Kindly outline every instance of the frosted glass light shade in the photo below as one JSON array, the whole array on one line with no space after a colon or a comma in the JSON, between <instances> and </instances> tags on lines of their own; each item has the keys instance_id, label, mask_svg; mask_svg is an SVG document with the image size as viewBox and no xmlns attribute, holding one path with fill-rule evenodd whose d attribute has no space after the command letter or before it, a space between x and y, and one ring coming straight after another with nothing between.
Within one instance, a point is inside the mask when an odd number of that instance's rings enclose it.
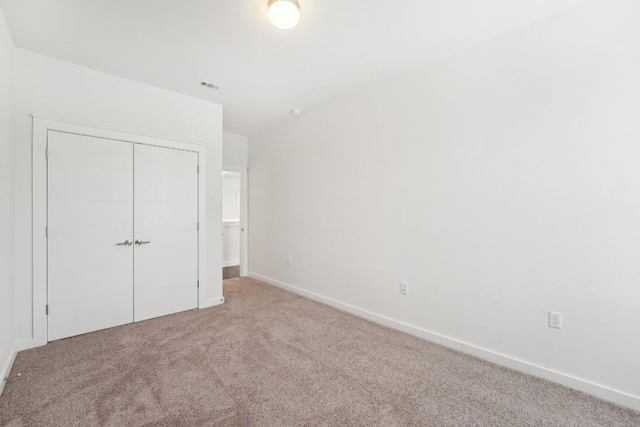
<instances>
[{"instance_id":1,"label":"frosted glass light shade","mask_svg":"<svg viewBox=\"0 0 640 427\"><path fill-rule=\"evenodd\" d=\"M298 0L269 0L268 7L268 16L273 25L281 29L290 29L296 26L300 19L300 12Z\"/></svg>"}]
</instances>

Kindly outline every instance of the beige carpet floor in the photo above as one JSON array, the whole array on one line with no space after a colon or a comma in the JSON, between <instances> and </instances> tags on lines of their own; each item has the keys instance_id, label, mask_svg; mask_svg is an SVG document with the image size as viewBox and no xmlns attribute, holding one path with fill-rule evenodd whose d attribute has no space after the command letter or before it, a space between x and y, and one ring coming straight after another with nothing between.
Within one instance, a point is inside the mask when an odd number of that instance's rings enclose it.
<instances>
[{"instance_id":1,"label":"beige carpet floor","mask_svg":"<svg viewBox=\"0 0 640 427\"><path fill-rule=\"evenodd\" d=\"M196 310L58 341L19 354L0 400L0 425L13 426L405 426L640 426L640 414L543 380L524 375L369 322L250 279L239 278L225 281L226 305L203 310Z\"/></svg>"}]
</instances>

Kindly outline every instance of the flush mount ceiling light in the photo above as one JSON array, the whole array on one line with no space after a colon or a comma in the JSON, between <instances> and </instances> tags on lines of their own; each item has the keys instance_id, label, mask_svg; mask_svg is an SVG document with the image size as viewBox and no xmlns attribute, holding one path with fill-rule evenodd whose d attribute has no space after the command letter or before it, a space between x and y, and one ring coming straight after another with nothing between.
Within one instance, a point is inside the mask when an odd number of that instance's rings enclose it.
<instances>
[{"instance_id":1,"label":"flush mount ceiling light","mask_svg":"<svg viewBox=\"0 0 640 427\"><path fill-rule=\"evenodd\" d=\"M290 29L296 26L300 19L300 7L297 0L269 0L268 5L268 16L273 25L281 29Z\"/></svg>"}]
</instances>

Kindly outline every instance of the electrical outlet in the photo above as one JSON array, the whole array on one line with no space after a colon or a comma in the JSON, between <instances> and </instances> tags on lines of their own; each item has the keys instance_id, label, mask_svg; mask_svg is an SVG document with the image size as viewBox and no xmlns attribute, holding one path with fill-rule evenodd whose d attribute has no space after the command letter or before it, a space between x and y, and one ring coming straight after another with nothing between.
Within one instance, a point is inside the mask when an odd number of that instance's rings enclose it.
<instances>
[{"instance_id":1,"label":"electrical outlet","mask_svg":"<svg viewBox=\"0 0 640 427\"><path fill-rule=\"evenodd\" d=\"M292 261L290 257L286 259L286 264L287 266L291 266L292 265Z\"/></svg>"},{"instance_id":2,"label":"electrical outlet","mask_svg":"<svg viewBox=\"0 0 640 427\"><path fill-rule=\"evenodd\" d=\"M400 291L401 294L408 295L409 287L409 286L408 282L401 282Z\"/></svg>"},{"instance_id":3,"label":"electrical outlet","mask_svg":"<svg viewBox=\"0 0 640 427\"><path fill-rule=\"evenodd\" d=\"M562 314L558 312L554 312L550 311L549 314L549 327L553 328L562 329Z\"/></svg>"}]
</instances>

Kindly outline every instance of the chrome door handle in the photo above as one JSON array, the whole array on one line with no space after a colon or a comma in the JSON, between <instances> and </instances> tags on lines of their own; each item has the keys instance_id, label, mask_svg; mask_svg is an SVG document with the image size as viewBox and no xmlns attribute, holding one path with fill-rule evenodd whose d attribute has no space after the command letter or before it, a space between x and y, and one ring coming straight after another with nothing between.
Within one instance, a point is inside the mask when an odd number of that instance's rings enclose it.
<instances>
[{"instance_id":1,"label":"chrome door handle","mask_svg":"<svg viewBox=\"0 0 640 427\"><path fill-rule=\"evenodd\" d=\"M118 246L131 246L132 244L133 243L129 240L126 240L126 241L119 243L115 244Z\"/></svg>"},{"instance_id":2,"label":"chrome door handle","mask_svg":"<svg viewBox=\"0 0 640 427\"><path fill-rule=\"evenodd\" d=\"M151 243L150 241L146 241L136 240L135 243L138 247L139 246L146 244L150 244Z\"/></svg>"}]
</instances>

